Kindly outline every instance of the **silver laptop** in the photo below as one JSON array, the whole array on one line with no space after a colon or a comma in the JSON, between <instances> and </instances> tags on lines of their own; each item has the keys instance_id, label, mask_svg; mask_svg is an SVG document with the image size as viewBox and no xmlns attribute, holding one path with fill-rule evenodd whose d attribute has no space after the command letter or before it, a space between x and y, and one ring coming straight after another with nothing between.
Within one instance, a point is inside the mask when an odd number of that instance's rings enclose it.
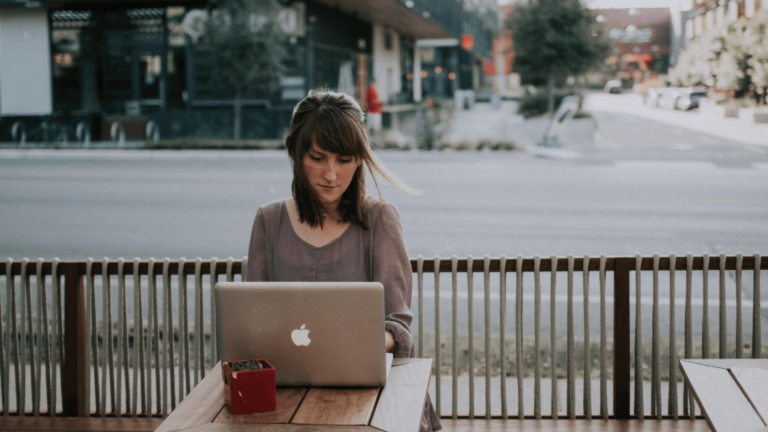
<instances>
[{"instance_id":1,"label":"silver laptop","mask_svg":"<svg viewBox=\"0 0 768 432\"><path fill-rule=\"evenodd\" d=\"M217 339L222 362L264 357L275 367L277 386L287 386L375 387L384 385L391 360L391 354L385 354L383 286L379 283L281 282L222 282L215 285L217 328Z\"/></svg>"}]
</instances>

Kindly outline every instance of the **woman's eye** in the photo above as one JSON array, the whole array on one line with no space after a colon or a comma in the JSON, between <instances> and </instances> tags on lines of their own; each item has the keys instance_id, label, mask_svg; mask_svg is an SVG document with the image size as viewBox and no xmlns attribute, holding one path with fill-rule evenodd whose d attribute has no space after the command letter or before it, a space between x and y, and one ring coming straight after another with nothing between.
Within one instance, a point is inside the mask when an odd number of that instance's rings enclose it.
<instances>
[{"instance_id":1,"label":"woman's eye","mask_svg":"<svg viewBox=\"0 0 768 432\"><path fill-rule=\"evenodd\" d=\"M322 160L322 158L320 157L314 156L310 156L310 158L313 162L314 161L318 162Z\"/></svg>"},{"instance_id":2,"label":"woman's eye","mask_svg":"<svg viewBox=\"0 0 768 432\"><path fill-rule=\"evenodd\" d=\"M342 163L347 164L345 163L349 163L353 160L349 159L339 159L339 162Z\"/></svg>"}]
</instances>

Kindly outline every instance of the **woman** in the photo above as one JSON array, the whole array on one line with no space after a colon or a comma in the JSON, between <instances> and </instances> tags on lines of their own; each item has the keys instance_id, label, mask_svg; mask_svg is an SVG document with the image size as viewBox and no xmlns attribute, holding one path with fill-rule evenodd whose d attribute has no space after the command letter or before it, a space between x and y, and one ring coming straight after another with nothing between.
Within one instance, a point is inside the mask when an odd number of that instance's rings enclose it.
<instances>
[{"instance_id":1,"label":"woman","mask_svg":"<svg viewBox=\"0 0 768 432\"><path fill-rule=\"evenodd\" d=\"M385 331L386 350L398 357L413 357L415 353L410 331L412 274L403 238L399 214L393 204L366 195L364 167L368 168L374 180L380 176L404 191L412 191L384 168L373 156L366 134L363 113L358 103L348 95L326 91L313 91L294 108L291 125L285 136L286 147L293 166L292 198L264 204L257 212L251 236L246 280L252 281L380 281L385 289ZM440 422L427 400L421 431L440 430Z\"/></svg>"}]
</instances>

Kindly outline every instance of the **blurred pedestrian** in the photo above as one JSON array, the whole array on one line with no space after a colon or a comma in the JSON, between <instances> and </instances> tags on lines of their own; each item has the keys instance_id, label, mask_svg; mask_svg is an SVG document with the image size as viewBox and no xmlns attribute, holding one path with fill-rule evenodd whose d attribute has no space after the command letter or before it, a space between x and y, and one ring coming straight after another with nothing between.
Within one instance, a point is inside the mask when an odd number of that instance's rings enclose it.
<instances>
[{"instance_id":1,"label":"blurred pedestrian","mask_svg":"<svg viewBox=\"0 0 768 432\"><path fill-rule=\"evenodd\" d=\"M367 127L370 133L374 133L380 131L382 128L382 103L379 97L377 89L376 82L372 81L369 86L367 92L368 105L367 120Z\"/></svg>"}]
</instances>

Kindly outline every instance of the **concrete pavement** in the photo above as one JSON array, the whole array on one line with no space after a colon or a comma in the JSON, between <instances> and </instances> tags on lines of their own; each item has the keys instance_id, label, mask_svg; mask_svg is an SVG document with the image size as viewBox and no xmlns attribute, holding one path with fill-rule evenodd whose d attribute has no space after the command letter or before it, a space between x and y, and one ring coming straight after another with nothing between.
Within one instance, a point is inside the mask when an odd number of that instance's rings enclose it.
<instances>
[{"instance_id":1,"label":"concrete pavement","mask_svg":"<svg viewBox=\"0 0 768 432\"><path fill-rule=\"evenodd\" d=\"M768 147L768 124L751 123L732 118L718 118L704 115L697 110L689 111L675 111L652 107L643 104L643 100L640 95L632 94L624 94L620 95L600 93L591 93L586 98L583 105L583 109L590 112L606 112L627 114L681 127L687 129L746 144L764 146Z\"/></svg>"}]
</instances>

